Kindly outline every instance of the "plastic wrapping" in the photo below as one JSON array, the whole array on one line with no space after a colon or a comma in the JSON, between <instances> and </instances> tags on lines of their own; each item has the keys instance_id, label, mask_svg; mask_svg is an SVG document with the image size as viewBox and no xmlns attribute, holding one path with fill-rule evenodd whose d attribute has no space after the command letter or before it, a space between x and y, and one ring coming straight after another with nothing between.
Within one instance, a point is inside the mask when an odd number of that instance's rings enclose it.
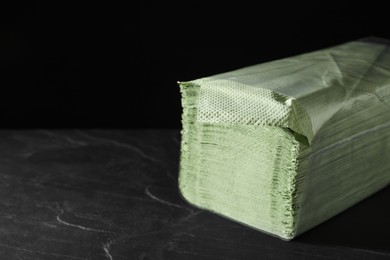
<instances>
[{"instance_id":1,"label":"plastic wrapping","mask_svg":"<svg viewBox=\"0 0 390 260\"><path fill-rule=\"evenodd\" d=\"M362 40L351 42L330 48L293 57L253 66L180 84L183 97L183 131L179 186L183 195L190 203L285 239L290 239L324 221L384 187L390 183L390 105L390 52L388 43Z\"/></svg>"}]
</instances>

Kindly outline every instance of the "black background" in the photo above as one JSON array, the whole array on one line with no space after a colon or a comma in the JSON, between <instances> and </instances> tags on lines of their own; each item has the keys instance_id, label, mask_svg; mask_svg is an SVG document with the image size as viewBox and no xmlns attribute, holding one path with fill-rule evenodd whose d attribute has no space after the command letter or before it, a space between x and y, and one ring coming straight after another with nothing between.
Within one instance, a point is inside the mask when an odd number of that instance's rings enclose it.
<instances>
[{"instance_id":1,"label":"black background","mask_svg":"<svg viewBox=\"0 0 390 260\"><path fill-rule=\"evenodd\" d=\"M181 110L179 89L176 82L189 80L334 45L347 41L369 36L390 38L384 7L367 4L351 6L344 4L322 4L316 1L311 4L286 4L282 2L268 2L250 6L240 2L226 3L216 6L193 1L192 4L154 4L150 2L120 4L109 1L102 3L75 4L65 3L32 3L25 5L15 1L10 4L1 4L0 55L1 79L0 110L1 128L180 128L180 116Z\"/></svg>"}]
</instances>

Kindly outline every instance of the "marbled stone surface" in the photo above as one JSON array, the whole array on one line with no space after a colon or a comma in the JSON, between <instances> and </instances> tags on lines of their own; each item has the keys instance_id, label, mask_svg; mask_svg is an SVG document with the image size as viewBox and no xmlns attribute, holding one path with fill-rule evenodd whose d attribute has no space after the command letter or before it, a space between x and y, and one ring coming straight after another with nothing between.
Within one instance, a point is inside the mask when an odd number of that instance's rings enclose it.
<instances>
[{"instance_id":1,"label":"marbled stone surface","mask_svg":"<svg viewBox=\"0 0 390 260\"><path fill-rule=\"evenodd\" d=\"M389 203L390 199L390 188L383 190L336 217L289 242L285 242L221 217L190 206L179 196L177 184L180 137L178 130L71 130L61 131L33 130L25 131L0 131L0 259L139 259L165 259L169 260L180 259L234 260L243 259L390 259Z\"/></svg>"}]
</instances>

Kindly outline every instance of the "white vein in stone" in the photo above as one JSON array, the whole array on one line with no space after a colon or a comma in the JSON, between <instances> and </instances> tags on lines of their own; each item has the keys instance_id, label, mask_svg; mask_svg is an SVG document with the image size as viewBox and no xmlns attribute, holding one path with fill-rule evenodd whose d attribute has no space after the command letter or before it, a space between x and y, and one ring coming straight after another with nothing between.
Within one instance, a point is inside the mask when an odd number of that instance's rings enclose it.
<instances>
[{"instance_id":1,"label":"white vein in stone","mask_svg":"<svg viewBox=\"0 0 390 260\"><path fill-rule=\"evenodd\" d=\"M88 144L82 141L73 139L69 136L61 134L54 134L53 132L46 130L38 130L41 132L53 138L57 138L59 137L63 138L68 142L75 145L80 146L84 146L88 145Z\"/></svg>"},{"instance_id":2,"label":"white vein in stone","mask_svg":"<svg viewBox=\"0 0 390 260\"><path fill-rule=\"evenodd\" d=\"M64 213L64 210L59 207L57 203L57 208L60 213L56 216L56 220L60 223L67 226L73 227L86 231L95 232L104 233L108 233L108 231L102 230L86 227L79 225L70 223L65 221L61 219L61 217Z\"/></svg>"},{"instance_id":3,"label":"white vein in stone","mask_svg":"<svg viewBox=\"0 0 390 260\"><path fill-rule=\"evenodd\" d=\"M177 204L164 200L158 197L151 193L149 189L151 185L148 185L145 189L145 194L154 200L155 200L163 204L174 207L178 208L192 211L192 210Z\"/></svg>"},{"instance_id":4,"label":"white vein in stone","mask_svg":"<svg viewBox=\"0 0 390 260\"><path fill-rule=\"evenodd\" d=\"M140 149L132 145L125 143L119 142L115 140L109 139L104 138L90 135L80 131L76 130L77 133L82 136L89 139L102 142L107 143L120 147L126 148L130 150L134 151L141 156L148 160L160 163L164 163L163 161L156 158L145 153Z\"/></svg>"},{"instance_id":5,"label":"white vein in stone","mask_svg":"<svg viewBox=\"0 0 390 260\"><path fill-rule=\"evenodd\" d=\"M108 259L113 260L113 258L110 253L109 251L111 246L111 243L109 242L104 244L103 245L103 249Z\"/></svg>"}]
</instances>

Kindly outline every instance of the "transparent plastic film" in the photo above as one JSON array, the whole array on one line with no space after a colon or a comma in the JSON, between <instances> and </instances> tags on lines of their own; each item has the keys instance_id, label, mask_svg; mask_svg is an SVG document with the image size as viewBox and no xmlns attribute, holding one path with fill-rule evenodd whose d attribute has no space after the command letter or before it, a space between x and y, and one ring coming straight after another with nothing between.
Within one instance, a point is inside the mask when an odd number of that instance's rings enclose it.
<instances>
[{"instance_id":1,"label":"transparent plastic film","mask_svg":"<svg viewBox=\"0 0 390 260\"><path fill-rule=\"evenodd\" d=\"M389 99L390 69L389 65L390 51L388 45L356 41L323 50L258 65L193 81L193 83L201 87L198 110L198 122L207 123L217 123L259 125L271 125L287 127L307 137L310 143L323 124L341 109L352 106L355 99L363 95L374 95L388 107Z\"/></svg>"},{"instance_id":2,"label":"transparent plastic film","mask_svg":"<svg viewBox=\"0 0 390 260\"><path fill-rule=\"evenodd\" d=\"M249 67L213 76L180 83L183 109L182 120L183 125L179 181L179 191L189 203L282 239L289 240L321 223L390 184L390 101L390 46L384 42L372 42L364 40L351 42L326 49Z\"/></svg>"}]
</instances>

